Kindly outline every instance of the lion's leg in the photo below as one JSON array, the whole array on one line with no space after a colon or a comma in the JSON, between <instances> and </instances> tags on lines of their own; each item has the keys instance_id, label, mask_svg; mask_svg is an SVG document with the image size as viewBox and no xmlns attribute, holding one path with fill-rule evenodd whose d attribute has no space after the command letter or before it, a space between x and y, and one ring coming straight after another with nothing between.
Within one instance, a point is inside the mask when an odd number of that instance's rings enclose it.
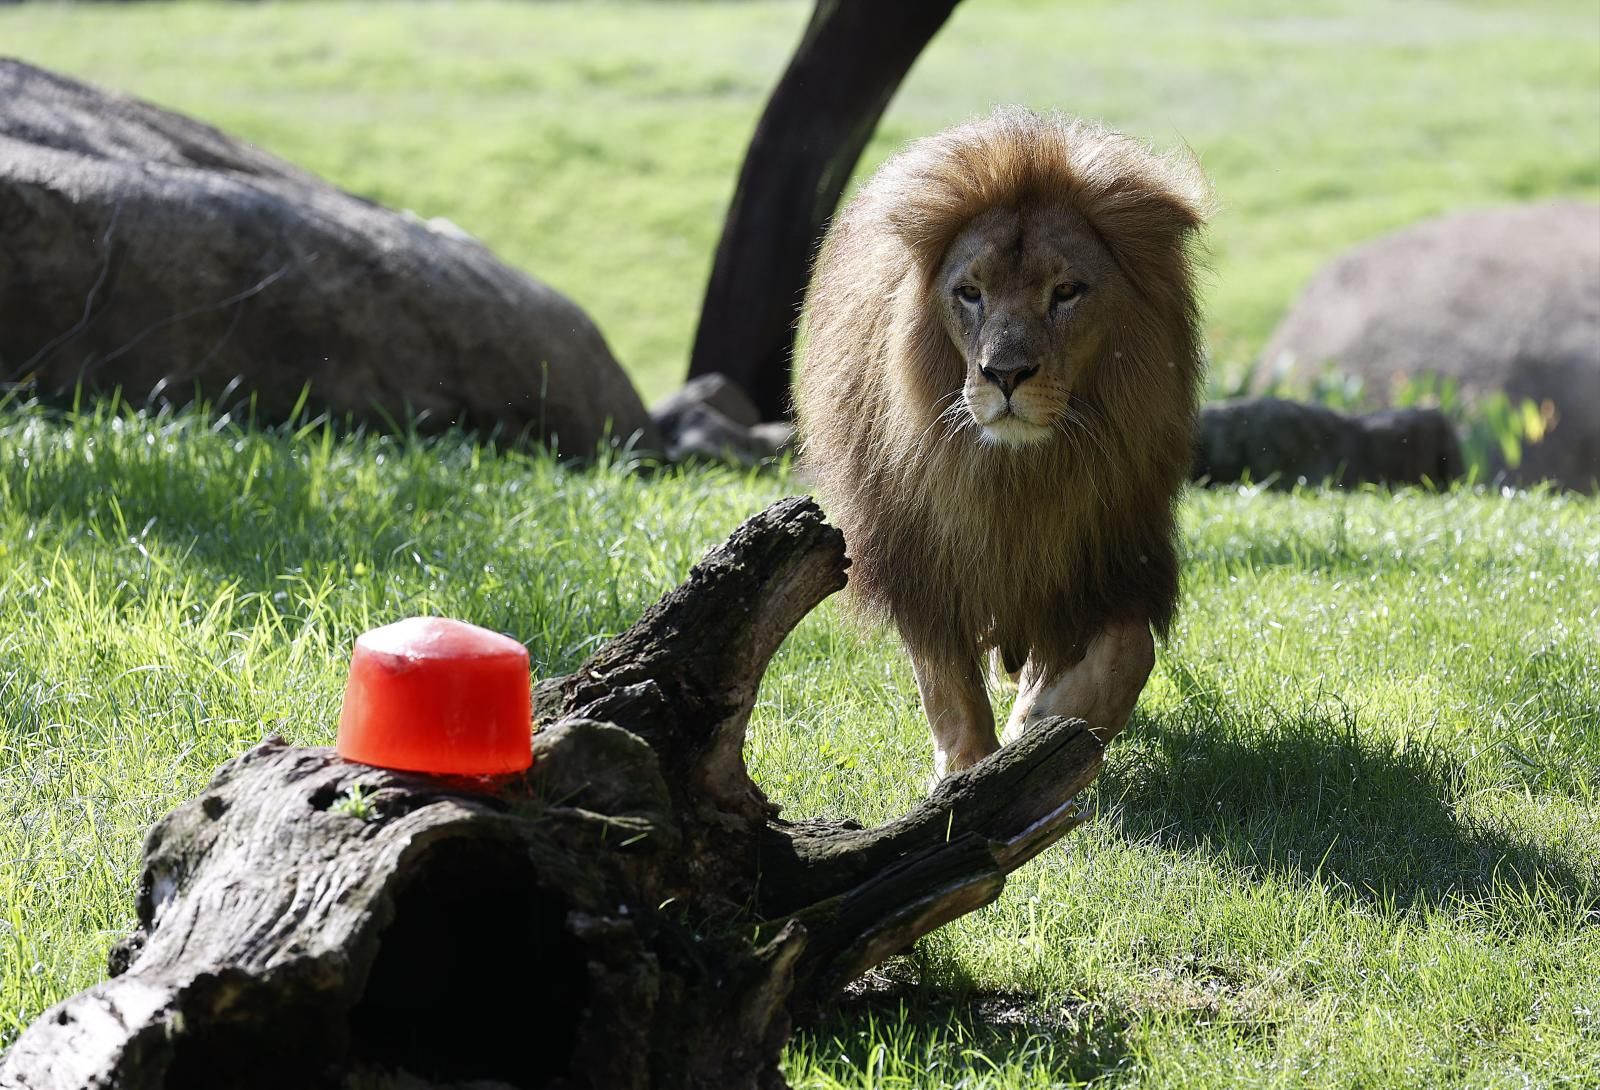
<instances>
[{"instance_id":1,"label":"lion's leg","mask_svg":"<svg viewBox=\"0 0 1600 1090\"><path fill-rule=\"evenodd\" d=\"M1005 744L1013 741L1027 729L1027 717L1038 698L1042 680L1034 660L1030 659L1013 678L1018 690L1010 713L1001 736Z\"/></svg>"},{"instance_id":2,"label":"lion's leg","mask_svg":"<svg viewBox=\"0 0 1600 1090\"><path fill-rule=\"evenodd\" d=\"M978 662L950 663L933 660L913 653L912 664L919 691L935 742L935 777L939 779L972 766L999 748L992 711Z\"/></svg>"},{"instance_id":3,"label":"lion's leg","mask_svg":"<svg viewBox=\"0 0 1600 1090\"><path fill-rule=\"evenodd\" d=\"M1110 622L1090 643L1081 661L1052 677L1043 677L1032 659L1024 671L1018 696L1003 735L1009 743L1043 718L1056 716L1082 718L1102 740L1107 742L1125 727L1155 662L1154 641L1147 623L1141 618Z\"/></svg>"}]
</instances>

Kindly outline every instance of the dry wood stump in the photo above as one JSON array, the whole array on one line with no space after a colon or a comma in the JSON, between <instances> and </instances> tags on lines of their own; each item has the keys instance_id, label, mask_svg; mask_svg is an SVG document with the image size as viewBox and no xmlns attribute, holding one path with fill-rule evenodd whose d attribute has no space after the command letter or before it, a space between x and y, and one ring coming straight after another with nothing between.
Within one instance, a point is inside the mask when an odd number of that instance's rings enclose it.
<instances>
[{"instance_id":1,"label":"dry wood stump","mask_svg":"<svg viewBox=\"0 0 1600 1090\"><path fill-rule=\"evenodd\" d=\"M765 665L790 630L847 578L843 539L809 499L786 499L747 521L638 621L571 674L538 686L534 769L510 780L455 782L346 763L327 748L296 748L272 738L222 767L206 790L154 826L145 842L135 933L112 953L112 978L44 1012L0 1062L0 1086L55 1088L544 1088L597 1089L783 1087L776 1061L794 1020L826 1003L841 985L933 929L996 898L1007 874L1083 820L1075 798L1099 770L1103 746L1081 721L1054 720L969 771L949 778L909 814L880 827L782 819L745 770L741 744Z\"/></svg>"}]
</instances>

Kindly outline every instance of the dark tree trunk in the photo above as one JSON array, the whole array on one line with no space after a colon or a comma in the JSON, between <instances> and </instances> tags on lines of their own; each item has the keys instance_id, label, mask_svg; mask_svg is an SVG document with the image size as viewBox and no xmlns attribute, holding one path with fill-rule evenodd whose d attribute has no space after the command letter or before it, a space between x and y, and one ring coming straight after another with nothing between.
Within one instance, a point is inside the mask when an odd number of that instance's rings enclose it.
<instances>
[{"instance_id":1,"label":"dark tree trunk","mask_svg":"<svg viewBox=\"0 0 1600 1090\"><path fill-rule=\"evenodd\" d=\"M959 0L817 0L815 11L792 60L773 93L750 144L720 242L701 313L688 376L721 372L742 386L768 420L781 419L789 413L789 376L795 324L817 245L858 158L892 96L920 52L945 21Z\"/></svg>"},{"instance_id":2,"label":"dark tree trunk","mask_svg":"<svg viewBox=\"0 0 1600 1090\"><path fill-rule=\"evenodd\" d=\"M842 538L809 500L789 499L752 518L633 626L570 675L539 686L533 769L499 781L452 781L373 768L271 739L223 767L203 793L159 822L146 838L134 934L113 952L111 979L44 1012L0 1061L0 1086L33 1090L254 1088L616 1090L782 1088L776 1061L794 1020L826 1002L840 985L944 923L995 899L1008 874L1083 820L1075 797L1098 771L1103 747L1081 721L1054 720L940 787L906 816L871 831L848 822L782 821L746 772L741 751L746 723L768 660L797 621L846 581Z\"/></svg>"}]
</instances>

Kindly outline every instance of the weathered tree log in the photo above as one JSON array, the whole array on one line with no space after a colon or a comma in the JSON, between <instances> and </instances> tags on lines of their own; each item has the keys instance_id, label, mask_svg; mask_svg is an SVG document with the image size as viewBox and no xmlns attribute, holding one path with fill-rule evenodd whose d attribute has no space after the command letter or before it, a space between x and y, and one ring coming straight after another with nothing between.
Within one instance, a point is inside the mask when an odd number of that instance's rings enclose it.
<instances>
[{"instance_id":1,"label":"weathered tree log","mask_svg":"<svg viewBox=\"0 0 1600 1090\"><path fill-rule=\"evenodd\" d=\"M1054 720L972 769L947 780L909 814L880 828L780 819L745 770L740 747L761 676L772 654L797 621L846 581L843 541L810 500L787 499L751 519L697 565L686 581L571 675L539 686L534 769L497 781L453 781L377 769L271 739L223 767L203 793L159 822L147 836L134 933L113 951L111 979L44 1012L0 1062L0 1086L48 1090L72 1088L577 1088L782 1087L776 1062L793 1020L826 1001L841 984L945 922L995 899L1008 873L1083 820L1075 797L1099 770L1102 746L1081 721Z\"/></svg>"},{"instance_id":2,"label":"weathered tree log","mask_svg":"<svg viewBox=\"0 0 1600 1090\"><path fill-rule=\"evenodd\" d=\"M888 103L918 55L947 19L959 0L817 0L813 15L757 126L746 157L718 247L697 330L688 376L721 373L736 381L752 399L766 421L788 416L789 374L795 321L806 287L812 257L856 163Z\"/></svg>"}]
</instances>

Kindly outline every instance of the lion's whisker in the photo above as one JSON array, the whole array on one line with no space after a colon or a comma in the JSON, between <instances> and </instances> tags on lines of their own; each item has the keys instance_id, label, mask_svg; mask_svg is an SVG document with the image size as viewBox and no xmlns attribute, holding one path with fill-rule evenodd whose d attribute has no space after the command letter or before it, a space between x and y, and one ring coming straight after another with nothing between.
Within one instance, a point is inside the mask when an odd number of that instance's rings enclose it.
<instances>
[{"instance_id":1,"label":"lion's whisker","mask_svg":"<svg viewBox=\"0 0 1600 1090\"><path fill-rule=\"evenodd\" d=\"M941 439L946 442L954 441L965 429L977 427L964 401L956 401L940 414L940 418L945 424Z\"/></svg>"},{"instance_id":2,"label":"lion's whisker","mask_svg":"<svg viewBox=\"0 0 1600 1090\"><path fill-rule=\"evenodd\" d=\"M1093 442L1102 455L1109 458L1110 454L1094 422L1083 411L1071 404L1063 406L1060 411L1061 417L1060 423L1062 432L1084 435ZM1086 403L1083 409L1090 409ZM1076 426L1068 428L1068 424Z\"/></svg>"},{"instance_id":3,"label":"lion's whisker","mask_svg":"<svg viewBox=\"0 0 1600 1090\"><path fill-rule=\"evenodd\" d=\"M1093 471L1093 460L1086 457L1081 439L1086 435L1095 442L1104 456L1102 462L1109 462L1109 457L1102 442L1079 418L1080 427L1069 427L1067 421L1057 420L1055 424L1056 428L1067 440L1079 465L1080 470L1101 507L1110 511L1110 505L1100 488L1096 476ZM1071 408L1063 408L1063 413L1071 413Z\"/></svg>"},{"instance_id":4,"label":"lion's whisker","mask_svg":"<svg viewBox=\"0 0 1600 1090\"><path fill-rule=\"evenodd\" d=\"M942 402L950 402L934 418L917 438L917 446L923 445L929 433L937 426L943 423L944 429L941 438L946 441L952 437L950 426L953 420L958 426L963 422L958 418L965 407L964 402L956 400L963 392L959 388L936 399L933 407L937 407Z\"/></svg>"}]
</instances>

